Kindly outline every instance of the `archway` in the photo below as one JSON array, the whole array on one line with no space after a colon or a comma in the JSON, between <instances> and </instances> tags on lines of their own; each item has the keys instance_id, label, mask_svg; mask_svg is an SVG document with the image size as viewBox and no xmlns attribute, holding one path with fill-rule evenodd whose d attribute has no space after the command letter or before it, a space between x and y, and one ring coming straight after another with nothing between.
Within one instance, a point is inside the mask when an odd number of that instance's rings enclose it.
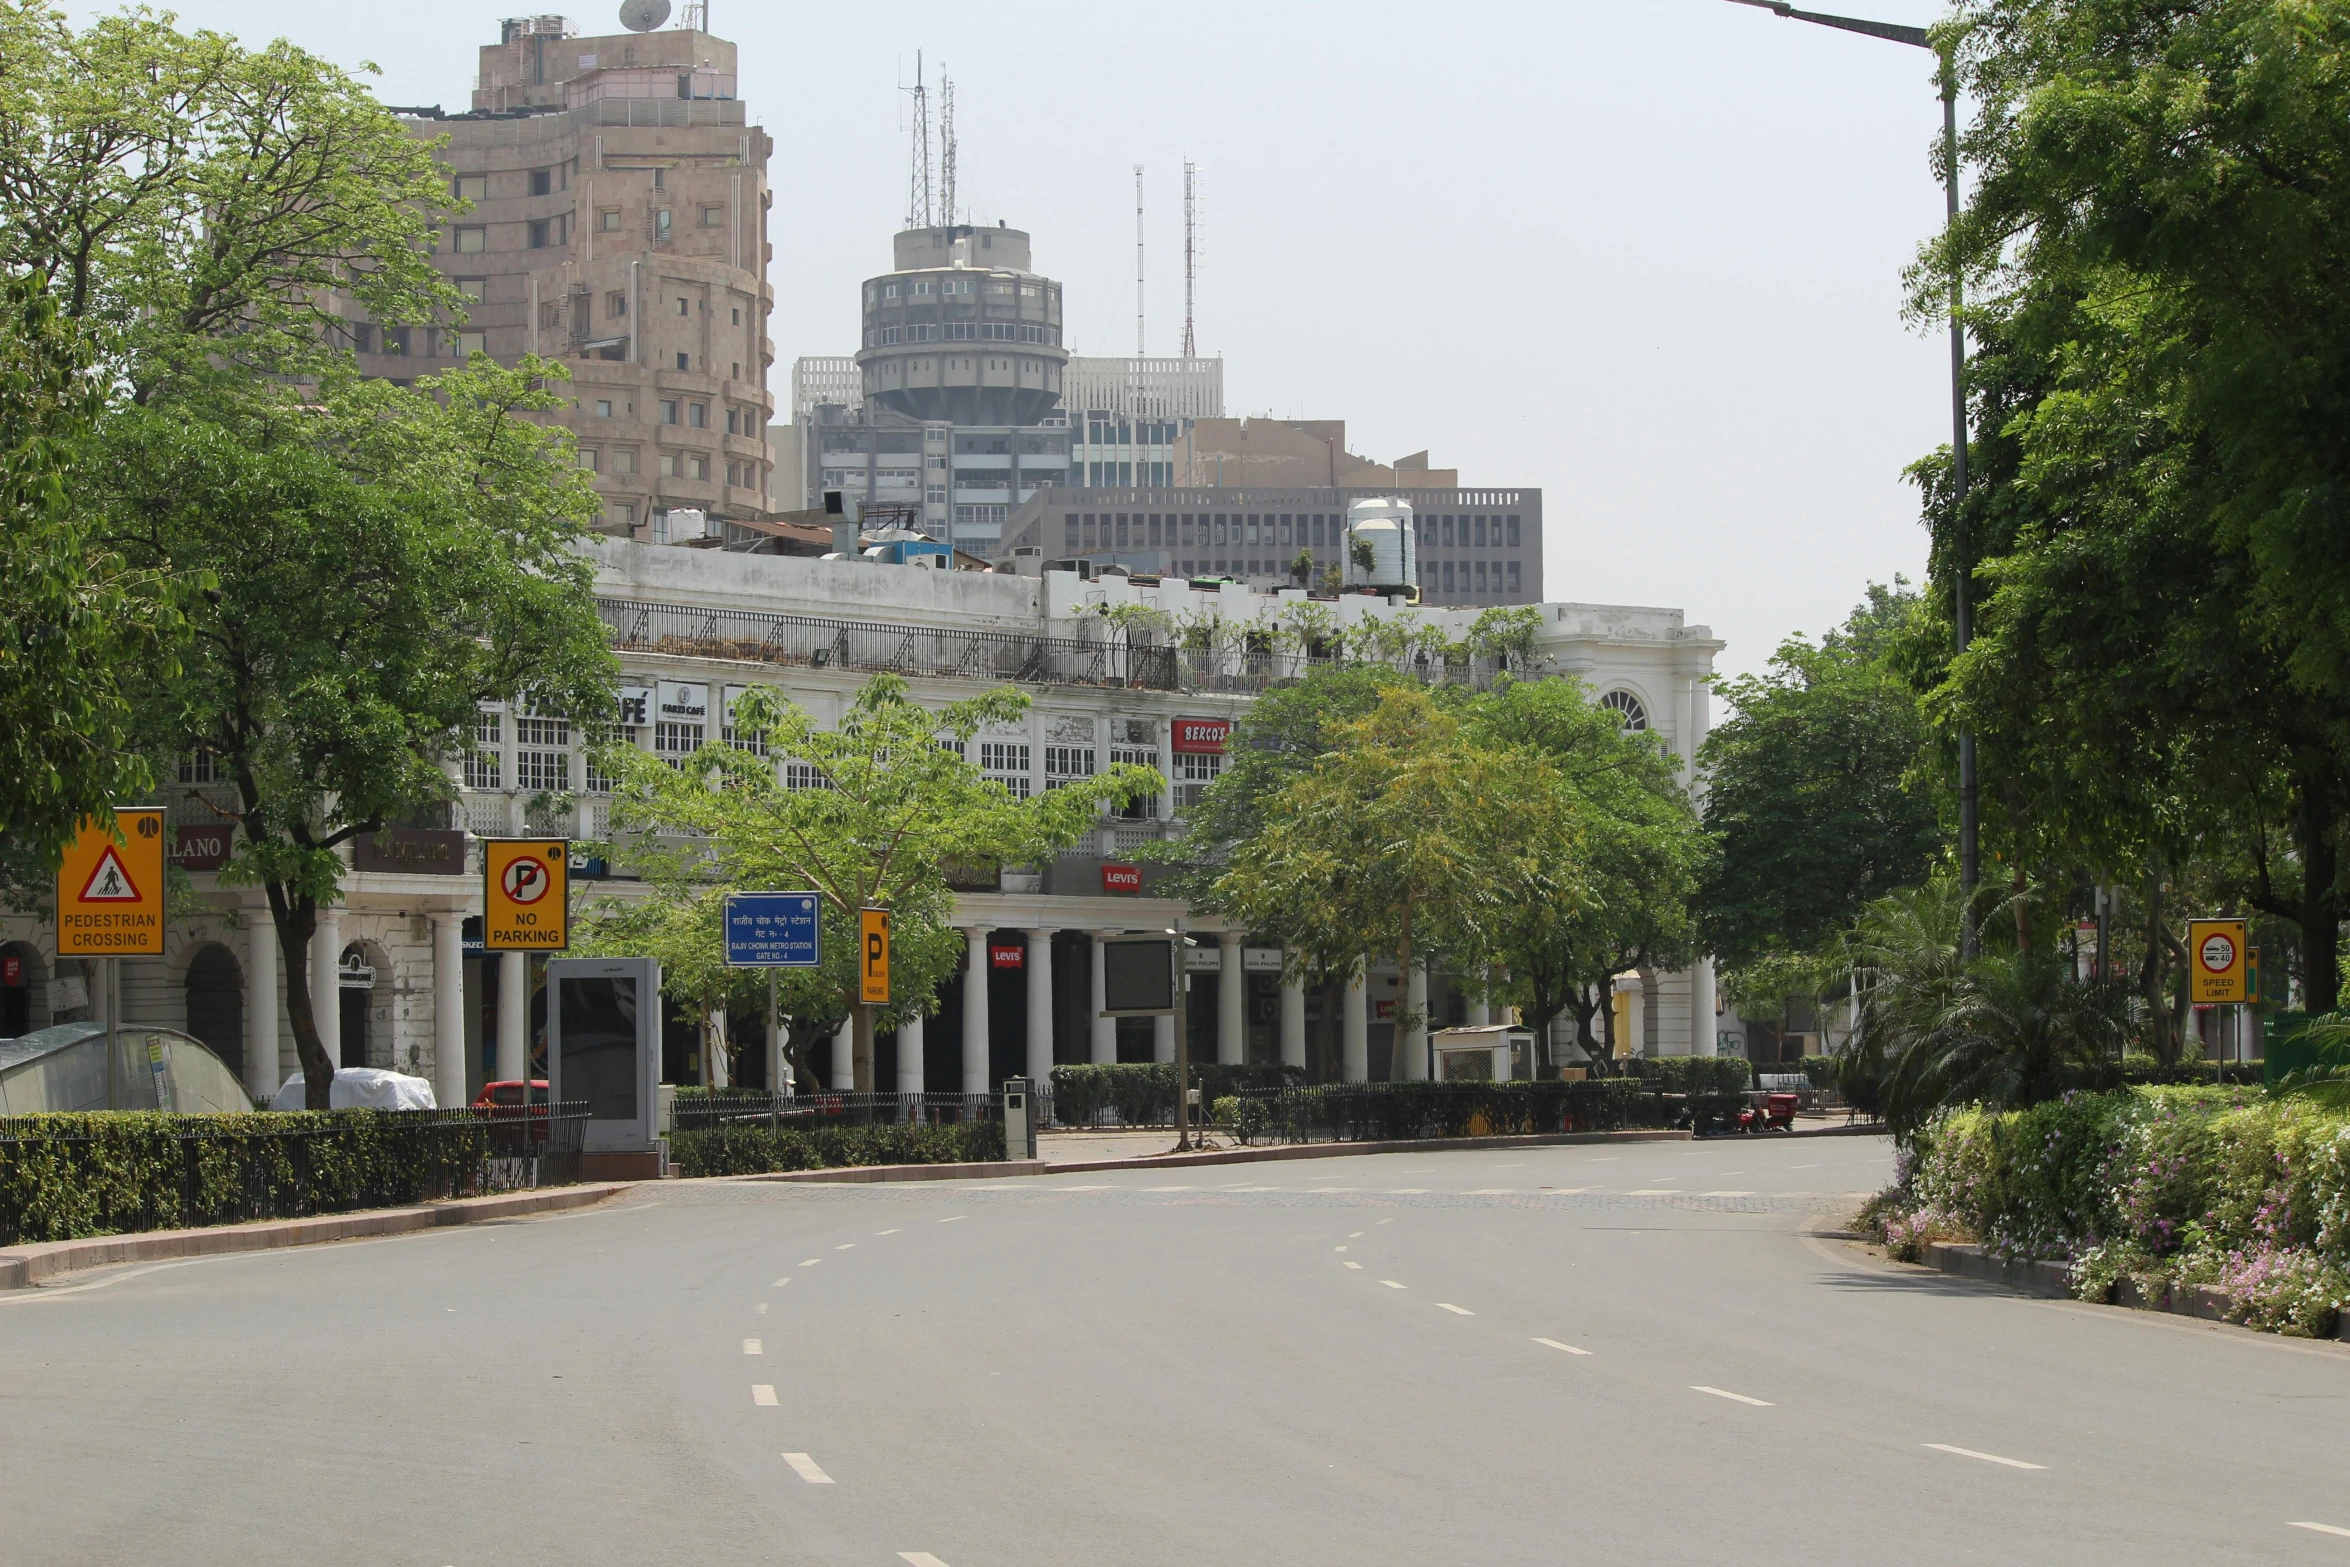
<instances>
[{"instance_id":1,"label":"archway","mask_svg":"<svg viewBox=\"0 0 2350 1567\"><path fill-rule=\"evenodd\" d=\"M48 978L47 966L38 949L26 942L0 943L0 1039L15 1038L33 1032L50 1022L45 988Z\"/></svg>"},{"instance_id":2,"label":"archway","mask_svg":"<svg viewBox=\"0 0 2350 1567\"><path fill-rule=\"evenodd\" d=\"M185 974L186 1032L210 1048L240 1079L243 1075L244 1019L244 986L240 965L227 947L209 942L192 957Z\"/></svg>"}]
</instances>

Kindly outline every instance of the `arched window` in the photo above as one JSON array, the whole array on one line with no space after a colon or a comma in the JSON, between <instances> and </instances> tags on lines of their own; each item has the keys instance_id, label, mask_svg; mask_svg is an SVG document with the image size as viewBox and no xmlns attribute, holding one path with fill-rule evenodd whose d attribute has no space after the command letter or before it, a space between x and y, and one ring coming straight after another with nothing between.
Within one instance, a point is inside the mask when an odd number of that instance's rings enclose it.
<instances>
[{"instance_id":1,"label":"arched window","mask_svg":"<svg viewBox=\"0 0 2350 1567\"><path fill-rule=\"evenodd\" d=\"M187 1032L210 1048L231 1071L242 1075L244 1051L244 988L241 971L233 953L216 942L200 949L188 966L185 978Z\"/></svg>"},{"instance_id":2,"label":"arched window","mask_svg":"<svg viewBox=\"0 0 2350 1567\"><path fill-rule=\"evenodd\" d=\"M1640 700L1629 691L1618 689L1607 692L1599 700L1599 706L1617 711L1624 729L1633 732L1645 731L1649 728L1648 717Z\"/></svg>"}]
</instances>

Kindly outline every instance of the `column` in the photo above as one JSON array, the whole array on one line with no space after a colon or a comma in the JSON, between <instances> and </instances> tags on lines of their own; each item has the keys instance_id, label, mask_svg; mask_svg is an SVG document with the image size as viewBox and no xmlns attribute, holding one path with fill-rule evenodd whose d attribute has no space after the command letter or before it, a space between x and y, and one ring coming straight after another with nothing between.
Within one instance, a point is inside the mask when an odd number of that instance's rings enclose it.
<instances>
[{"instance_id":1,"label":"column","mask_svg":"<svg viewBox=\"0 0 2350 1567\"><path fill-rule=\"evenodd\" d=\"M988 1094L989 1090L990 1059L989 1006L992 972L989 931L983 927L967 930L968 960L963 1000L962 1063L962 1092L968 1096Z\"/></svg>"},{"instance_id":2,"label":"column","mask_svg":"<svg viewBox=\"0 0 2350 1567\"><path fill-rule=\"evenodd\" d=\"M243 905L246 941L245 982L245 1083L247 1092L263 1105L269 1103L282 1081L279 1033L279 991L277 934L268 903L264 901Z\"/></svg>"},{"instance_id":3,"label":"column","mask_svg":"<svg viewBox=\"0 0 2350 1567\"><path fill-rule=\"evenodd\" d=\"M327 906L318 908L308 953L309 982L312 1008L319 1041L330 1065L339 1067L341 1053L339 988L340 928L340 907Z\"/></svg>"},{"instance_id":4,"label":"column","mask_svg":"<svg viewBox=\"0 0 2350 1567\"><path fill-rule=\"evenodd\" d=\"M854 1021L850 1019L843 1021L833 1036L831 1082L834 1092L853 1092L855 1087L853 1054L854 1046Z\"/></svg>"},{"instance_id":5,"label":"column","mask_svg":"<svg viewBox=\"0 0 2350 1567\"><path fill-rule=\"evenodd\" d=\"M897 1091L901 1096L910 1095L919 1096L925 1092L925 1020L919 1014L902 1023L897 1032Z\"/></svg>"},{"instance_id":6,"label":"column","mask_svg":"<svg viewBox=\"0 0 2350 1567\"><path fill-rule=\"evenodd\" d=\"M705 1080L714 1088L733 1087L730 1059L726 1047L731 1036L729 1018L723 1009L712 1012L704 1035L703 1048L706 1064Z\"/></svg>"},{"instance_id":7,"label":"column","mask_svg":"<svg viewBox=\"0 0 2350 1567\"><path fill-rule=\"evenodd\" d=\"M1342 1077L1348 1084L1368 1081L1368 1029L1366 979L1364 967L1358 964L1344 990L1342 1004Z\"/></svg>"},{"instance_id":8,"label":"column","mask_svg":"<svg viewBox=\"0 0 2350 1567\"><path fill-rule=\"evenodd\" d=\"M519 951L499 954L495 1079L502 1081L524 1081L528 1065L527 1040L529 1014L528 1003L528 955Z\"/></svg>"},{"instance_id":9,"label":"column","mask_svg":"<svg viewBox=\"0 0 2350 1567\"><path fill-rule=\"evenodd\" d=\"M1305 995L1302 980L1284 975L1280 991L1280 1057L1283 1066L1302 1070L1306 1065Z\"/></svg>"},{"instance_id":10,"label":"column","mask_svg":"<svg viewBox=\"0 0 2350 1567\"><path fill-rule=\"evenodd\" d=\"M1171 1015L1154 1017L1153 1060L1162 1064L1173 1064L1176 1054L1176 1041L1174 1019Z\"/></svg>"},{"instance_id":11,"label":"column","mask_svg":"<svg viewBox=\"0 0 2350 1567\"><path fill-rule=\"evenodd\" d=\"M1640 976L1635 972L1617 976L1613 982L1614 993L1623 998L1624 1038L1614 1041L1616 1059L1623 1060L1646 1054L1644 987Z\"/></svg>"},{"instance_id":12,"label":"column","mask_svg":"<svg viewBox=\"0 0 2350 1567\"><path fill-rule=\"evenodd\" d=\"M764 1032L766 1055L768 1092L790 1096L794 1087L785 1044L785 1030L777 1008L774 970L769 969Z\"/></svg>"},{"instance_id":13,"label":"column","mask_svg":"<svg viewBox=\"0 0 2350 1567\"><path fill-rule=\"evenodd\" d=\"M1495 1021L1491 1004L1483 995L1472 995L1467 998L1465 1010L1467 1027L1486 1027Z\"/></svg>"},{"instance_id":14,"label":"column","mask_svg":"<svg viewBox=\"0 0 2350 1567\"><path fill-rule=\"evenodd\" d=\"M1715 974L1711 957L1700 958L1691 971L1691 1043L1693 1055L1712 1056L1718 1052L1718 1032L1715 1013Z\"/></svg>"},{"instance_id":15,"label":"column","mask_svg":"<svg viewBox=\"0 0 2350 1567\"><path fill-rule=\"evenodd\" d=\"M1027 1031L1027 1075L1039 1089L1048 1085L1055 1054L1052 1009L1051 942L1053 931L1049 929L1029 929L1026 955Z\"/></svg>"},{"instance_id":16,"label":"column","mask_svg":"<svg viewBox=\"0 0 2350 1567\"><path fill-rule=\"evenodd\" d=\"M434 1087L436 1104L445 1109L466 1105L468 1080L464 1027L462 926L465 915L461 910L439 910L430 915L433 935L434 1059Z\"/></svg>"},{"instance_id":17,"label":"column","mask_svg":"<svg viewBox=\"0 0 2350 1567\"><path fill-rule=\"evenodd\" d=\"M1217 1058L1219 1065L1236 1065L1245 1061L1245 977L1242 967L1242 933L1225 931L1219 935L1219 988Z\"/></svg>"},{"instance_id":18,"label":"column","mask_svg":"<svg viewBox=\"0 0 2350 1567\"><path fill-rule=\"evenodd\" d=\"M1107 933L1099 930L1090 933L1089 1029L1091 1046L1090 1057L1094 1064L1111 1064L1116 1062L1116 1021L1101 1015L1106 1006L1105 945Z\"/></svg>"},{"instance_id":19,"label":"column","mask_svg":"<svg viewBox=\"0 0 2350 1567\"><path fill-rule=\"evenodd\" d=\"M1429 1079L1430 1059L1425 1016L1428 1000L1428 975L1424 962L1414 961L1406 980L1404 1006L1419 1017L1420 1021L1407 1035L1401 1028L1397 1028L1397 1048L1403 1052L1402 1069L1397 1075L1407 1080L1418 1081Z\"/></svg>"}]
</instances>

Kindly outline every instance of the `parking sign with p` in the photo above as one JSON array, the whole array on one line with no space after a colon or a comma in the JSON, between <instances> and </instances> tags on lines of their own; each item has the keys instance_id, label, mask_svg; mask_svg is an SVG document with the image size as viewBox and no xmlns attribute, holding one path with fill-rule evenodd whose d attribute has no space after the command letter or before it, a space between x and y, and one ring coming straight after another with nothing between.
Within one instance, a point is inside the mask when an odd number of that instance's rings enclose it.
<instances>
[{"instance_id":1,"label":"parking sign with p","mask_svg":"<svg viewBox=\"0 0 2350 1567\"><path fill-rule=\"evenodd\" d=\"M568 948L568 840L486 840L483 844L485 885L484 949L490 951L560 951Z\"/></svg>"}]
</instances>

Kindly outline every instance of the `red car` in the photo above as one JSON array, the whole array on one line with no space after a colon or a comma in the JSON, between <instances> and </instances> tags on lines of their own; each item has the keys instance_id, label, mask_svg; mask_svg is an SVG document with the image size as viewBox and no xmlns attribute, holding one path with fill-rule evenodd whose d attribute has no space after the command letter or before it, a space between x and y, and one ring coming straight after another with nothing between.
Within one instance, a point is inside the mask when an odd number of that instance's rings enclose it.
<instances>
[{"instance_id":1,"label":"red car","mask_svg":"<svg viewBox=\"0 0 2350 1567\"><path fill-rule=\"evenodd\" d=\"M528 1083L528 1106L524 1102L524 1084L518 1080L494 1081L486 1084L473 1103L473 1109L487 1111L492 1124L493 1151L517 1152L523 1140L523 1127L494 1124L529 1119L528 1141L545 1143L549 1132L548 1121L549 1083L542 1079Z\"/></svg>"}]
</instances>

